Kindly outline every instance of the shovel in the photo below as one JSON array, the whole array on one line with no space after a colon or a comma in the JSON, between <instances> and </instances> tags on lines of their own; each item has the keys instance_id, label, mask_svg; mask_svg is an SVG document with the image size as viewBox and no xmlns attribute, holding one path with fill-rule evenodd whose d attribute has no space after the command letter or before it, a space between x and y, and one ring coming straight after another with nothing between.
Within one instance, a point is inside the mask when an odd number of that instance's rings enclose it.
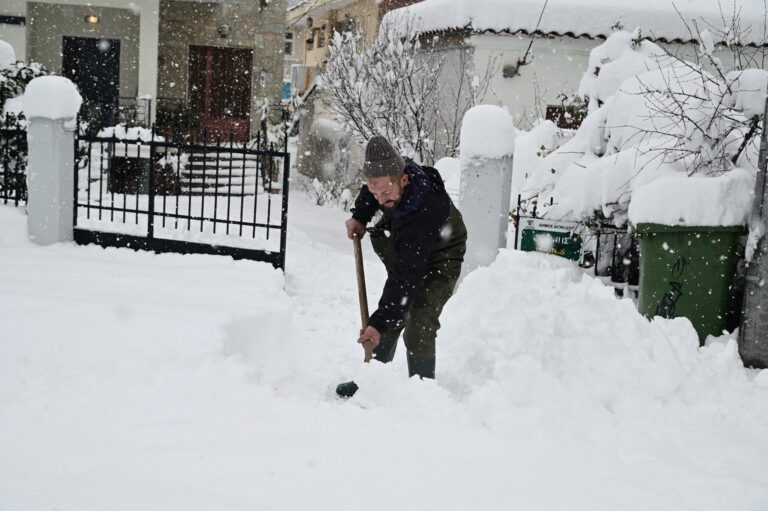
<instances>
[{"instance_id":1,"label":"shovel","mask_svg":"<svg viewBox=\"0 0 768 511\"><path fill-rule=\"evenodd\" d=\"M368 308L364 269L363 265L361 241L356 234L353 239L354 252L355 256L358 291L359 303L361 319L361 327L363 332L367 328L369 315ZM364 362L367 363L372 359L373 353L373 345L371 340L366 340L362 343L365 351Z\"/></svg>"},{"instance_id":2,"label":"shovel","mask_svg":"<svg viewBox=\"0 0 768 511\"><path fill-rule=\"evenodd\" d=\"M368 327L368 309L364 270L362 256L361 240L359 236L354 236L353 240L358 288L358 293L362 332ZM347 398L353 396L358 389L354 381L351 381L337 385L336 391L339 396ZM364 357L364 362L367 363L373 358L373 344L370 339L366 339L362 344L365 352Z\"/></svg>"}]
</instances>

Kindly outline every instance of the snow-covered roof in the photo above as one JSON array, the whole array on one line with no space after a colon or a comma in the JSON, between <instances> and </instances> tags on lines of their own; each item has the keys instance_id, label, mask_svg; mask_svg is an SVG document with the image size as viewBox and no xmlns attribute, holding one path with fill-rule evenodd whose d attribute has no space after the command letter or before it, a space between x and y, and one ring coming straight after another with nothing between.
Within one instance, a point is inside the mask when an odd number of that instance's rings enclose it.
<instances>
[{"instance_id":1,"label":"snow-covered roof","mask_svg":"<svg viewBox=\"0 0 768 511\"><path fill-rule=\"evenodd\" d=\"M742 31L742 44L764 44L766 7L762 0L628 0L549 0L540 23L539 18L546 0L425 0L420 3L392 11L386 15L385 20L401 15L419 17L423 32L432 32L462 29L469 29L476 32L520 32L533 33L538 25L540 33L578 37L605 38L613 32L612 27L618 22L628 31L642 26L643 33L658 41L690 41L696 39L696 30L691 23L694 19L700 30L724 31L734 17L738 17ZM687 22L693 33L686 26Z\"/></svg>"}]
</instances>

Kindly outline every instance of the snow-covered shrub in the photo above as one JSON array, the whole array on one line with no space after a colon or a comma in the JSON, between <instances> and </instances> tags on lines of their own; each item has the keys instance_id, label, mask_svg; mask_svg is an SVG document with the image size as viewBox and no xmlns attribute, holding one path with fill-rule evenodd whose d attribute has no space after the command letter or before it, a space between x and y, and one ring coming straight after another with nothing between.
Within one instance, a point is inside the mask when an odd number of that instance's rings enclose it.
<instances>
[{"instance_id":1,"label":"snow-covered shrub","mask_svg":"<svg viewBox=\"0 0 768 511\"><path fill-rule=\"evenodd\" d=\"M24 119L19 110L20 104L12 101L22 95L27 85L35 78L49 74L45 67L38 63L34 62L28 64L23 62L17 62L5 67L0 66L0 115L4 119L6 114L6 110L17 118Z\"/></svg>"},{"instance_id":2,"label":"snow-covered shrub","mask_svg":"<svg viewBox=\"0 0 768 511\"><path fill-rule=\"evenodd\" d=\"M5 41L0 40L0 128L20 128L24 129L26 125L21 97L26 87L30 81L39 76L48 75L47 71L41 64L33 62L29 64L17 61L13 47ZM15 190L20 200L26 200L27 192L25 174L28 158L28 149L26 136L17 136L12 133L7 138L0 136L0 154L4 155L4 161L0 163L14 172L0 181L0 187Z\"/></svg>"},{"instance_id":3,"label":"snow-covered shrub","mask_svg":"<svg viewBox=\"0 0 768 511\"><path fill-rule=\"evenodd\" d=\"M430 44L422 44L420 39L419 20L413 17L399 16L394 12L388 14L382 22L375 40L369 48L360 30L334 34L330 49L330 56L321 77L321 88L329 95L331 109L347 129L363 142L376 134L384 135L405 155L425 164L431 164L442 156L457 156L460 126L464 113L484 96L494 69L490 65L488 73L481 77L473 74L466 53L460 53L458 62L447 63L445 56Z\"/></svg>"},{"instance_id":4,"label":"snow-covered shrub","mask_svg":"<svg viewBox=\"0 0 768 511\"><path fill-rule=\"evenodd\" d=\"M621 31L615 33L591 52L588 68L582 80L579 93L589 100L589 113L572 139L542 159L528 175L519 179L519 187L529 197L538 197L540 211L553 218L567 218L588 223L600 217L623 226L635 190L659 178L674 176L700 176L715 177L738 167L748 168L747 176L754 174L757 163L759 125L768 73L760 70L739 70L725 74L712 54L712 45L703 43L700 58L692 62L670 55L657 45L643 38L639 29L632 33ZM711 63L711 72L704 68L704 59ZM740 204L747 210L750 204Z\"/></svg>"}]
</instances>

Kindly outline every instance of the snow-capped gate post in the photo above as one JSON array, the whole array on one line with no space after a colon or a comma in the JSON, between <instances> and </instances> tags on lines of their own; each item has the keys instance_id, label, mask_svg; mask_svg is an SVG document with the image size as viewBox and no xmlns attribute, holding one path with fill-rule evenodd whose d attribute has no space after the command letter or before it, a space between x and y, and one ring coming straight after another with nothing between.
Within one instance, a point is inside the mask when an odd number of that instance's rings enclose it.
<instances>
[{"instance_id":1,"label":"snow-capped gate post","mask_svg":"<svg viewBox=\"0 0 768 511\"><path fill-rule=\"evenodd\" d=\"M28 194L27 209L29 238L35 243L44 245L73 239L73 208L75 179L74 164L74 139L75 121L82 99L75 85L67 78L56 76L44 76L33 79L27 86L23 97L24 111L29 123L27 129L28 151L27 180Z\"/></svg>"},{"instance_id":2,"label":"snow-capped gate post","mask_svg":"<svg viewBox=\"0 0 768 511\"><path fill-rule=\"evenodd\" d=\"M478 267L488 265L494 261L499 249L507 247L507 234L509 218L512 174L512 161L515 144L515 130L512 117L506 109L491 105L480 105L468 110L463 119L460 138L460 161L461 169L460 192L460 207L468 232L467 251L462 272L463 276Z\"/></svg>"}]
</instances>

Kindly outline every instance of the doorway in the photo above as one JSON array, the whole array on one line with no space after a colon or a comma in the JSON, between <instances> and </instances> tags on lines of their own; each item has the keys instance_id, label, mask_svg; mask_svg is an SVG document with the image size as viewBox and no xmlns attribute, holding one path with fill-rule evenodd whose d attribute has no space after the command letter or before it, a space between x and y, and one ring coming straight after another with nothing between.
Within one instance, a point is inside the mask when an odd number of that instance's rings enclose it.
<instances>
[{"instance_id":1,"label":"doorway","mask_svg":"<svg viewBox=\"0 0 768 511\"><path fill-rule=\"evenodd\" d=\"M64 36L63 41L62 74L74 82L87 102L92 118L98 121L101 126L107 126L115 123L119 98L120 70L120 40L114 39Z\"/></svg>"},{"instance_id":2,"label":"doorway","mask_svg":"<svg viewBox=\"0 0 768 511\"><path fill-rule=\"evenodd\" d=\"M200 131L205 131L209 139L220 139L227 142L230 137L239 142L248 141L250 133L253 52L249 49L200 46L189 46L189 87L188 91L189 105L197 117Z\"/></svg>"}]
</instances>

